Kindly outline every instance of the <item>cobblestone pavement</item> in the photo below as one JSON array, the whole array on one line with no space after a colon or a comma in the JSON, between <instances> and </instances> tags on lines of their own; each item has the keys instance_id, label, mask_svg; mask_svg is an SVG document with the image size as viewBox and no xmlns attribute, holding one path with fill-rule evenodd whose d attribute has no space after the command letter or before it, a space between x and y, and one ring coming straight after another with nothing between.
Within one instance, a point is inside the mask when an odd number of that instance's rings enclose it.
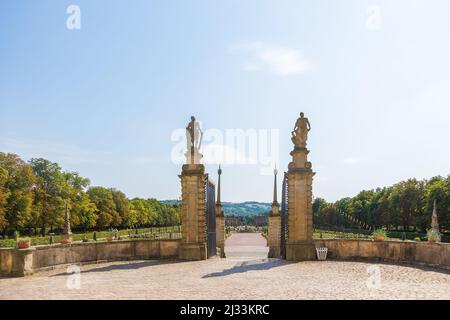
<instances>
[{"instance_id":1,"label":"cobblestone pavement","mask_svg":"<svg viewBox=\"0 0 450 320\"><path fill-rule=\"evenodd\" d=\"M255 259L252 255L247 256L241 251L240 255L223 259L216 258L205 261L190 262L170 261L140 261L107 263L81 266L81 289L68 289L74 287L73 275L66 274L65 267L23 278L0 278L0 299L193 299L254 299L258 300L271 299L450 299L450 272L433 269L385 264L377 264L354 262L326 261L322 262L316 261L294 263L273 259ZM377 287L377 270L379 270L380 281Z\"/></svg>"}]
</instances>

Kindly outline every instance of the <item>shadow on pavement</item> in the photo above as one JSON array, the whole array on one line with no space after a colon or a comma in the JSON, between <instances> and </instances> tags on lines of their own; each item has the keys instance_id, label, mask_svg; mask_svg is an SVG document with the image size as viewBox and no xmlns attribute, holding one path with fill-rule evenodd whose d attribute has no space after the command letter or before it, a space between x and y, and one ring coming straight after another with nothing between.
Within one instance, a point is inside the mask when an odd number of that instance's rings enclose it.
<instances>
[{"instance_id":1,"label":"shadow on pavement","mask_svg":"<svg viewBox=\"0 0 450 320\"><path fill-rule=\"evenodd\" d=\"M289 262L278 259L264 259L258 260L246 261L238 263L233 267L229 269L224 270L220 272L211 273L204 276L202 278L218 277L231 275L233 274L244 273L250 271L261 271L283 266L291 263Z\"/></svg>"},{"instance_id":2,"label":"shadow on pavement","mask_svg":"<svg viewBox=\"0 0 450 320\"><path fill-rule=\"evenodd\" d=\"M102 267L94 268L87 270L82 270L81 273L101 272L105 272L117 270L135 270L143 268L148 267L159 265L173 264L186 262L179 260L151 260L149 261L133 262L121 264L111 265L106 266ZM66 276L72 273L67 273L67 272L63 272L51 276L51 277L58 276Z\"/></svg>"}]
</instances>

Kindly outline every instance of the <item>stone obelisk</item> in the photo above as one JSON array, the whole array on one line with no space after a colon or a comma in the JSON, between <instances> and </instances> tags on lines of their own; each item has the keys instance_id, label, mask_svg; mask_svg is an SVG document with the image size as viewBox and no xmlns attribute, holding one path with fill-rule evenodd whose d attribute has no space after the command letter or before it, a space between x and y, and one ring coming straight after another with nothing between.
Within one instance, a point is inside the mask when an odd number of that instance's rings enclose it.
<instances>
[{"instance_id":1,"label":"stone obelisk","mask_svg":"<svg viewBox=\"0 0 450 320\"><path fill-rule=\"evenodd\" d=\"M437 242L441 242L440 230L438 220L438 218L436 206L436 200L434 200L433 205L432 219L431 226L431 230L435 231L439 236L436 238Z\"/></svg>"},{"instance_id":2,"label":"stone obelisk","mask_svg":"<svg viewBox=\"0 0 450 320\"><path fill-rule=\"evenodd\" d=\"M65 208L64 225L64 232L63 230L62 240L61 240L63 244L68 244L72 242L72 235L71 228L70 215L68 203L66 202Z\"/></svg>"},{"instance_id":3,"label":"stone obelisk","mask_svg":"<svg viewBox=\"0 0 450 320\"><path fill-rule=\"evenodd\" d=\"M221 203L221 178L222 170L219 165L218 174L218 187L216 204L215 208L216 222L216 245L220 250L220 256L225 259L225 254L224 250L225 244L225 218L222 204Z\"/></svg>"},{"instance_id":4,"label":"stone obelisk","mask_svg":"<svg viewBox=\"0 0 450 320\"><path fill-rule=\"evenodd\" d=\"M313 239L312 189L312 183L314 174L311 162L309 162L307 157L309 152L306 146L307 144L308 133L311 128L310 124L307 118L301 113L292 132L292 141L294 145L294 149L291 153L292 161L289 165L288 172L288 237L286 245L286 259L297 261L315 259L316 254Z\"/></svg>"},{"instance_id":5,"label":"stone obelisk","mask_svg":"<svg viewBox=\"0 0 450 320\"><path fill-rule=\"evenodd\" d=\"M191 121L186 128L187 144L187 149L186 156L187 162L182 168L182 172L180 176L182 189L181 225L182 237L179 252L179 258L186 260L202 260L207 259L207 242L205 201L206 197L205 184L207 178L204 165L200 163L202 156L199 150L201 143L201 137L202 133L199 125L195 118L191 116Z\"/></svg>"},{"instance_id":6,"label":"stone obelisk","mask_svg":"<svg viewBox=\"0 0 450 320\"><path fill-rule=\"evenodd\" d=\"M273 199L271 212L268 219L268 237L269 255L268 253L269 258L279 258L281 255L280 249L281 241L281 218L279 210L279 205L277 197L277 171L275 168L274 173L274 182Z\"/></svg>"}]
</instances>

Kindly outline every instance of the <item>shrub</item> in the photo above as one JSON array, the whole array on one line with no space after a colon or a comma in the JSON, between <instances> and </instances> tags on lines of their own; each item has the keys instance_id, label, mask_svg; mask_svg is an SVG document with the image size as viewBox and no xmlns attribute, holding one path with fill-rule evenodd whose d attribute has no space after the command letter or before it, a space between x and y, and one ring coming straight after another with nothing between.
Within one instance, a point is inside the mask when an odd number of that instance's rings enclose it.
<instances>
[{"instance_id":1,"label":"shrub","mask_svg":"<svg viewBox=\"0 0 450 320\"><path fill-rule=\"evenodd\" d=\"M15 247L16 245L16 241L12 239L4 239L6 240L1 240L0 243L0 248L3 247L7 248L10 247Z\"/></svg>"},{"instance_id":2,"label":"shrub","mask_svg":"<svg viewBox=\"0 0 450 320\"><path fill-rule=\"evenodd\" d=\"M437 230L431 229L427 231L427 238L429 242L436 242L440 241L441 235L441 233Z\"/></svg>"},{"instance_id":3,"label":"shrub","mask_svg":"<svg viewBox=\"0 0 450 320\"><path fill-rule=\"evenodd\" d=\"M89 240L86 234L85 233L82 239L82 242L89 242Z\"/></svg>"},{"instance_id":4,"label":"shrub","mask_svg":"<svg viewBox=\"0 0 450 320\"><path fill-rule=\"evenodd\" d=\"M387 234L385 230L381 229L376 229L378 230L374 230L372 234L373 238L378 241L382 241L386 239L387 238Z\"/></svg>"}]
</instances>

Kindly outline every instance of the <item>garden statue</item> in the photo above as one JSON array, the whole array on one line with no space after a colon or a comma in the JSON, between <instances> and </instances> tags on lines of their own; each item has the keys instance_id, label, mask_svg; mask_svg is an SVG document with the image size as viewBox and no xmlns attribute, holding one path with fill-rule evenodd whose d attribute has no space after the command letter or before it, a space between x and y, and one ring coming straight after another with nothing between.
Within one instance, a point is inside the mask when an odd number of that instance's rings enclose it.
<instances>
[{"instance_id":1,"label":"garden statue","mask_svg":"<svg viewBox=\"0 0 450 320\"><path fill-rule=\"evenodd\" d=\"M306 146L307 141L308 133L311 129L311 127L308 118L304 117L304 113L302 111L300 114L300 118L298 118L293 131L292 132L292 137L291 139L295 146L295 148L305 148Z\"/></svg>"},{"instance_id":2,"label":"garden statue","mask_svg":"<svg viewBox=\"0 0 450 320\"><path fill-rule=\"evenodd\" d=\"M189 164L198 164L202 156L199 151L201 146L203 135L199 122L192 115L191 120L186 128L187 152L186 156Z\"/></svg>"}]
</instances>

